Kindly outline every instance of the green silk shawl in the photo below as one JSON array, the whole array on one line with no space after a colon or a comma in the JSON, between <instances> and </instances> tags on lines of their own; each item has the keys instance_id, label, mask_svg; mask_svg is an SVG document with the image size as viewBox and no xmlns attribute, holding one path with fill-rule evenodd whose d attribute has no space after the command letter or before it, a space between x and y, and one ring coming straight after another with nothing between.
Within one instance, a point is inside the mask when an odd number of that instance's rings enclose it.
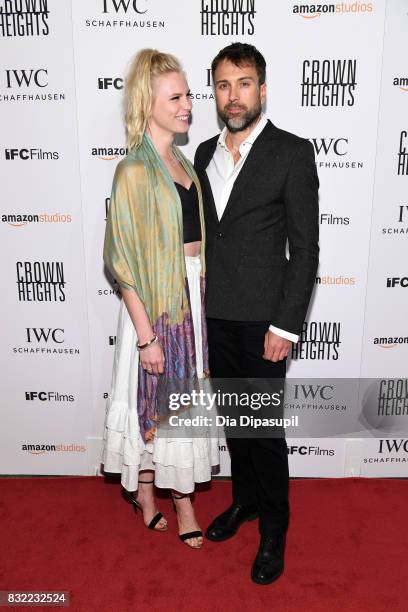
<instances>
[{"instance_id":1,"label":"green silk shawl","mask_svg":"<svg viewBox=\"0 0 408 612\"><path fill-rule=\"evenodd\" d=\"M180 199L172 178L149 137L145 134L141 145L133 150L118 164L114 177L104 245L104 261L107 267L120 286L135 291L142 302L152 325L165 313L169 325L180 324L189 310L185 281L186 273L183 244L182 209ZM201 275L205 277L205 234L203 206L200 184L192 165L176 145L172 145L174 154L196 186L199 197L199 208L202 236L200 257L201 263Z\"/></svg>"}]
</instances>

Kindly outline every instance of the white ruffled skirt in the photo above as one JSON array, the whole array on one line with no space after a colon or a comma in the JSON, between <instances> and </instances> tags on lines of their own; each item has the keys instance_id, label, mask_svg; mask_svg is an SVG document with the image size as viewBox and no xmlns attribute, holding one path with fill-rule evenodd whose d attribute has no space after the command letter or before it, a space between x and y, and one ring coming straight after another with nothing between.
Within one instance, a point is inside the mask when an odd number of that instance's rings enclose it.
<instances>
[{"instance_id":1,"label":"white ruffled skirt","mask_svg":"<svg viewBox=\"0 0 408 612\"><path fill-rule=\"evenodd\" d=\"M195 483L205 482L211 479L212 467L219 465L219 451L216 431L200 432L200 437L174 438L156 436L153 442L145 443L139 430L137 407L137 395L139 356L136 346L137 340L135 329L122 299L119 315L112 376L111 390L108 397L105 422L102 458L105 472L120 473L122 486L129 491L136 491L138 487L138 475L140 470L155 470L155 485L162 488L170 488L183 493L190 493L194 491ZM201 329L200 258L185 256L195 340L198 378L203 377L203 365Z\"/></svg>"}]
</instances>

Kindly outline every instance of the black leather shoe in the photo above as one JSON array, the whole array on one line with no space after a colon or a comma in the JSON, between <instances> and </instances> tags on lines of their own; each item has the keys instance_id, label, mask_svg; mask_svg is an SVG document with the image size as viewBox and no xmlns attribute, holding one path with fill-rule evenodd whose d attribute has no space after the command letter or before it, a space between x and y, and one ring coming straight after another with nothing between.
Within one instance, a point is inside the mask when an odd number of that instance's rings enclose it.
<instances>
[{"instance_id":1,"label":"black leather shoe","mask_svg":"<svg viewBox=\"0 0 408 612\"><path fill-rule=\"evenodd\" d=\"M258 552L252 567L251 578L255 583L264 585L272 583L280 577L284 570L284 557L286 534L274 536L262 536Z\"/></svg>"},{"instance_id":2,"label":"black leather shoe","mask_svg":"<svg viewBox=\"0 0 408 612\"><path fill-rule=\"evenodd\" d=\"M258 516L258 511L256 506L246 506L233 504L233 505L220 515L214 519L214 520L207 529L205 534L208 539L217 542L223 541L230 538L235 535L242 523L256 519Z\"/></svg>"}]
</instances>

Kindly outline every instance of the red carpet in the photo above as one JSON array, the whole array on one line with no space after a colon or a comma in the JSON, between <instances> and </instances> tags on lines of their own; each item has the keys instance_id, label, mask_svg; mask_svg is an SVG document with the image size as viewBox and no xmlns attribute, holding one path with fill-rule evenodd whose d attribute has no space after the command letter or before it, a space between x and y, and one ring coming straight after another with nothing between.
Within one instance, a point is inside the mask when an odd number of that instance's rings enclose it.
<instances>
[{"instance_id":1,"label":"red carpet","mask_svg":"<svg viewBox=\"0 0 408 612\"><path fill-rule=\"evenodd\" d=\"M246 524L235 538L218 544L206 541L202 550L191 550L176 537L176 520L168 499L161 499L159 506L169 521L169 531L164 534L149 532L122 498L118 484L106 484L102 478L65 478L0 478L0 519L1 541L0 590L66 590L71 592L71 610L78 611L219 611L269 610L278 611L406 611L408 607L408 540L407 519L408 481L375 479L295 480L291 482L292 517L287 546L285 575L274 584L267 586L254 585L249 578L250 567L258 545L257 522ZM230 502L230 482L214 481L211 489L197 494L196 510L202 528Z\"/></svg>"}]
</instances>

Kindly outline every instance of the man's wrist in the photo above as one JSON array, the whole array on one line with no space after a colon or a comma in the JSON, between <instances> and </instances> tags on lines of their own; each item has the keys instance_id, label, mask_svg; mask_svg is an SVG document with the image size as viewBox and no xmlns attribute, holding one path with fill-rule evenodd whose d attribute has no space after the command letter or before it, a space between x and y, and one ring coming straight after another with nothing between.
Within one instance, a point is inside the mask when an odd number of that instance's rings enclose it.
<instances>
[{"instance_id":1,"label":"man's wrist","mask_svg":"<svg viewBox=\"0 0 408 612\"><path fill-rule=\"evenodd\" d=\"M269 331L270 331L294 343L297 343L299 339L299 336L297 335L277 327L271 324L269 327Z\"/></svg>"}]
</instances>

